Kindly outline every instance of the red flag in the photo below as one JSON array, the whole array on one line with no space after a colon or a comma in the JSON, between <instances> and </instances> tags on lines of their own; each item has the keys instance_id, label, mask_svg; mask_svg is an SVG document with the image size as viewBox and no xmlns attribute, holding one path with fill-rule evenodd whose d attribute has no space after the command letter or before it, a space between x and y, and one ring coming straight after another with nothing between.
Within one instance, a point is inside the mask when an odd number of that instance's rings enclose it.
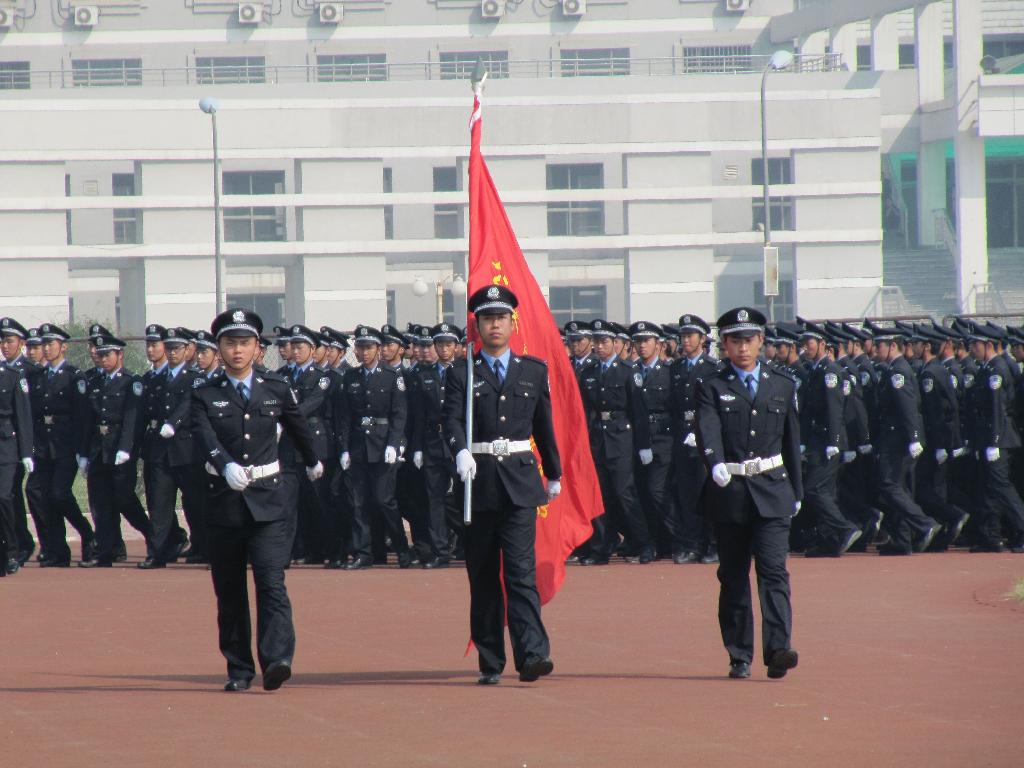
<instances>
[{"instance_id":1,"label":"red flag","mask_svg":"<svg viewBox=\"0 0 1024 768\"><path fill-rule=\"evenodd\" d=\"M475 95L471 123L471 149L469 165L469 219L470 223L468 291L470 295L484 285L501 284L511 289L518 298L511 347L514 353L533 355L548 363L554 427L562 465L561 494L551 505L539 508L536 535L537 585L542 605L549 602L557 592L565 578L565 561L574 549L589 539L592 532L591 520L603 513L603 505L589 444L588 431L576 378L549 307L524 257L481 152L481 105L479 89ZM469 337L478 345L480 340L472 319L467 322Z\"/></svg>"}]
</instances>

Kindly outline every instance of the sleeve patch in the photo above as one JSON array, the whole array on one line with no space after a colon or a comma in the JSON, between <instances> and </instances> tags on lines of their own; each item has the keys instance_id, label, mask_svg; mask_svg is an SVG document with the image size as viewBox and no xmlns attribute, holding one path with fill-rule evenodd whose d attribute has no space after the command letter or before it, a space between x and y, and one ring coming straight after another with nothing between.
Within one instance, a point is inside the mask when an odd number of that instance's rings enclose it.
<instances>
[{"instance_id":1,"label":"sleeve patch","mask_svg":"<svg viewBox=\"0 0 1024 768\"><path fill-rule=\"evenodd\" d=\"M132 388L133 394L138 397L142 395L144 390L143 384L137 381L133 383Z\"/></svg>"},{"instance_id":2,"label":"sleeve patch","mask_svg":"<svg viewBox=\"0 0 1024 768\"><path fill-rule=\"evenodd\" d=\"M905 377L901 374L894 374L891 378L892 385L895 389L899 389L903 387L905 383Z\"/></svg>"},{"instance_id":3,"label":"sleeve patch","mask_svg":"<svg viewBox=\"0 0 1024 768\"><path fill-rule=\"evenodd\" d=\"M1002 385L1002 380L1001 376L997 374L989 377L988 384L989 388L994 391L1000 389Z\"/></svg>"},{"instance_id":4,"label":"sleeve patch","mask_svg":"<svg viewBox=\"0 0 1024 768\"><path fill-rule=\"evenodd\" d=\"M24 393L29 394L29 385L27 381L23 378L19 381L21 389Z\"/></svg>"},{"instance_id":5,"label":"sleeve patch","mask_svg":"<svg viewBox=\"0 0 1024 768\"><path fill-rule=\"evenodd\" d=\"M643 383L643 379L641 373L634 373L633 379L637 387L641 387Z\"/></svg>"},{"instance_id":6,"label":"sleeve patch","mask_svg":"<svg viewBox=\"0 0 1024 768\"><path fill-rule=\"evenodd\" d=\"M826 373L825 378L825 383L827 388L832 389L837 387L838 383L838 376L834 373Z\"/></svg>"},{"instance_id":7,"label":"sleeve patch","mask_svg":"<svg viewBox=\"0 0 1024 768\"><path fill-rule=\"evenodd\" d=\"M404 379L401 375L396 378L396 385L399 391L405 392L406 388Z\"/></svg>"},{"instance_id":8,"label":"sleeve patch","mask_svg":"<svg viewBox=\"0 0 1024 768\"><path fill-rule=\"evenodd\" d=\"M77 382L77 389L80 394L84 395L87 390L87 383L83 378Z\"/></svg>"},{"instance_id":9,"label":"sleeve patch","mask_svg":"<svg viewBox=\"0 0 1024 768\"><path fill-rule=\"evenodd\" d=\"M922 384L922 388L924 393L930 393L933 391L935 382L931 377L923 379Z\"/></svg>"},{"instance_id":10,"label":"sleeve patch","mask_svg":"<svg viewBox=\"0 0 1024 768\"><path fill-rule=\"evenodd\" d=\"M323 390L327 390L330 385L330 381L328 377L321 377L318 383L319 387Z\"/></svg>"}]
</instances>

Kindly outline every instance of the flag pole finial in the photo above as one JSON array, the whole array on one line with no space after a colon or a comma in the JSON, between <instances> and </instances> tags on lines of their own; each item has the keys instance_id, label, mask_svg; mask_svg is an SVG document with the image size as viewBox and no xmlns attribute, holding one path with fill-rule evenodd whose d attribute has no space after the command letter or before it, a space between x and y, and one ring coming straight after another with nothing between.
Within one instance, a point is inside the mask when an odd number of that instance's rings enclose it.
<instances>
[{"instance_id":1,"label":"flag pole finial","mask_svg":"<svg viewBox=\"0 0 1024 768\"><path fill-rule=\"evenodd\" d=\"M478 95L481 93L485 82L489 74L482 60L478 59L471 77L471 86L473 91Z\"/></svg>"}]
</instances>

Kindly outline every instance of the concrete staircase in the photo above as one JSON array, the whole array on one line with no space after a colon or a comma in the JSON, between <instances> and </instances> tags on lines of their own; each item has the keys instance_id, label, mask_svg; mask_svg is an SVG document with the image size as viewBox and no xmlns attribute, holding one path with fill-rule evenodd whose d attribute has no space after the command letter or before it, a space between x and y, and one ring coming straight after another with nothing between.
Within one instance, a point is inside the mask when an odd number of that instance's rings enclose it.
<instances>
[{"instance_id":1,"label":"concrete staircase","mask_svg":"<svg viewBox=\"0 0 1024 768\"><path fill-rule=\"evenodd\" d=\"M1024 314L1024 249L989 249L989 281L998 291L1006 312Z\"/></svg>"},{"instance_id":2,"label":"concrete staircase","mask_svg":"<svg viewBox=\"0 0 1024 768\"><path fill-rule=\"evenodd\" d=\"M902 291L905 302L882 299L886 314L901 314L908 315L929 314L939 318L957 310L955 267L952 255L945 249L908 250L885 248L883 252L883 284L887 287L899 287ZM1024 273L1020 279L1024 287Z\"/></svg>"}]
</instances>

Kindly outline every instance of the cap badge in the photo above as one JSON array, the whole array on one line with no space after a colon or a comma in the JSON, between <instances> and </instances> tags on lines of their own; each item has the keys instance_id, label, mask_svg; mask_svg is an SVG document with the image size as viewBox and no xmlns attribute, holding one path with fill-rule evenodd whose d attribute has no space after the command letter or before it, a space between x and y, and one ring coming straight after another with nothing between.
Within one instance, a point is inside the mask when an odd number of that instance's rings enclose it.
<instances>
[{"instance_id":1,"label":"cap badge","mask_svg":"<svg viewBox=\"0 0 1024 768\"><path fill-rule=\"evenodd\" d=\"M236 323L240 323L244 322L246 318L244 310L238 310L233 313L232 317L232 321Z\"/></svg>"},{"instance_id":2,"label":"cap badge","mask_svg":"<svg viewBox=\"0 0 1024 768\"><path fill-rule=\"evenodd\" d=\"M296 325L292 329L292 333L295 334L299 334L300 332L300 327Z\"/></svg>"},{"instance_id":3,"label":"cap badge","mask_svg":"<svg viewBox=\"0 0 1024 768\"><path fill-rule=\"evenodd\" d=\"M749 319L749 313L745 310L740 310L737 315L738 320L741 322L747 322Z\"/></svg>"},{"instance_id":4,"label":"cap badge","mask_svg":"<svg viewBox=\"0 0 1024 768\"><path fill-rule=\"evenodd\" d=\"M683 319L683 323L686 324L690 324L691 322L691 318L689 315L685 315Z\"/></svg>"},{"instance_id":5,"label":"cap badge","mask_svg":"<svg viewBox=\"0 0 1024 768\"><path fill-rule=\"evenodd\" d=\"M497 286L493 286L488 289L487 294L488 299L495 299L499 298L500 294L500 290Z\"/></svg>"}]
</instances>

